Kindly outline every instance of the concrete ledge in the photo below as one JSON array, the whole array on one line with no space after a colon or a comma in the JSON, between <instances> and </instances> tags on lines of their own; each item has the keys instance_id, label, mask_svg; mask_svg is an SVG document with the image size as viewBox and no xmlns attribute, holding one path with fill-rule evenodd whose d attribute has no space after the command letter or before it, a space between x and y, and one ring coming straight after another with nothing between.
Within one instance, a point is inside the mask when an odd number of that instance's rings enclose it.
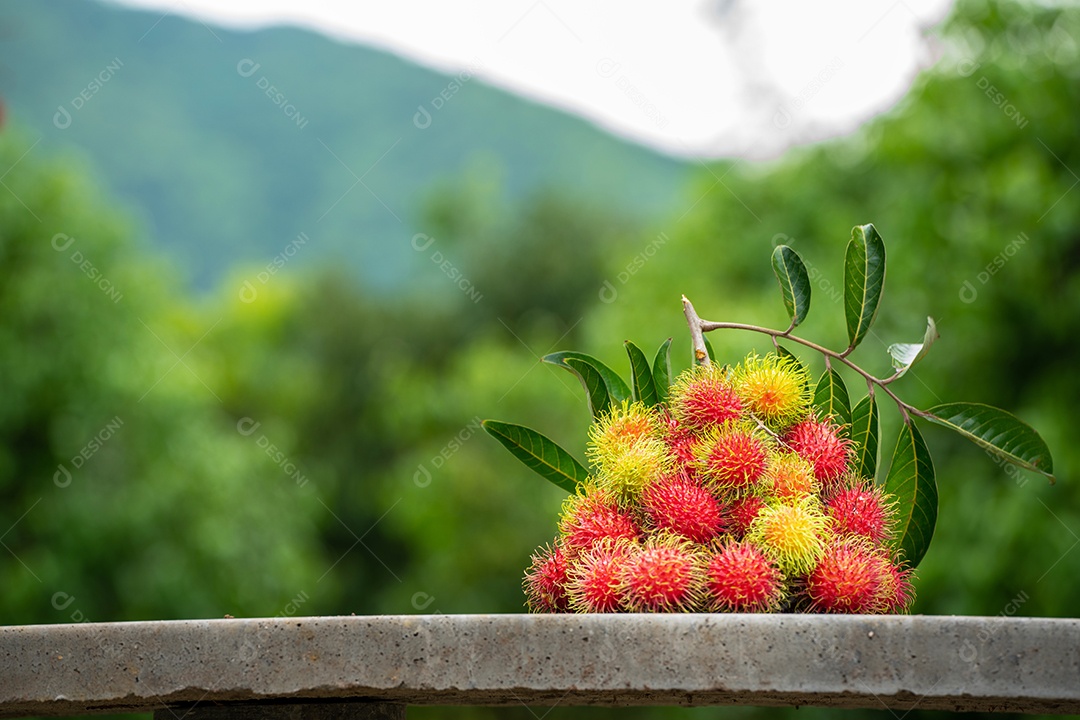
<instances>
[{"instance_id":1,"label":"concrete ledge","mask_svg":"<svg viewBox=\"0 0 1080 720\"><path fill-rule=\"evenodd\" d=\"M269 701L298 704L310 699L412 704L529 705L810 705L834 707L1080 713L1080 620L922 616L702 615L505 615L337 617L24 626L0 628L0 717L151 711L171 706Z\"/></svg>"}]
</instances>

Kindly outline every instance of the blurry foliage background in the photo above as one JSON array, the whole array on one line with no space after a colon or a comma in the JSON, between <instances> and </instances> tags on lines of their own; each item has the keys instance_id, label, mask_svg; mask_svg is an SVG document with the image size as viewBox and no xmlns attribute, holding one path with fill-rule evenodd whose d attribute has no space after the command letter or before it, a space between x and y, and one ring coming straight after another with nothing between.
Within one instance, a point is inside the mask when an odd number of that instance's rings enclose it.
<instances>
[{"instance_id":1,"label":"blurry foliage background","mask_svg":"<svg viewBox=\"0 0 1080 720\"><path fill-rule=\"evenodd\" d=\"M887 343L921 339L926 315L934 315L943 336L927 360L895 387L919 407L952 400L982 401L1009 409L1038 428L1054 451L1059 485L1004 470L979 450L940 428L924 428L937 468L942 503L936 535L918 574L916 613L997 615L1019 597L1023 616L1075 616L1080 590L1080 450L1074 440L1080 394L1080 162L1075 113L1080 104L1080 11L1076 7L965 1L940 33L943 58L917 80L903 104L846 139L795 150L767 166L719 162L691 171L664 210L642 214L559 184L511 194L483 157L448 180L401 179L424 198L411 219L434 243L414 238L407 263L417 281L377 288L329 253L255 281L265 262L215 269L216 288L196 295L83 163L67 154L32 152L35 134L14 111L0 138L0 385L0 621L8 624L292 614L519 612L521 575L531 550L552 537L562 492L531 475L478 429L479 418L492 417L535 426L581 456L588 419L582 394L569 375L540 364L537 357L555 349L585 349L625 372L624 338L650 350L674 336L677 370L690 361L679 298L685 292L707 319L787 325L768 260L774 243L792 244L811 266L815 302L801 334L837 348L845 343L840 294L842 253L852 225L873 221L886 240L890 265L875 334L855 353L872 372L888 374ZM410 717L531 717L529 709L416 708ZM768 346L757 336L711 333L717 352L732 359ZM557 708L551 717L662 717L670 711ZM795 712L741 708L682 710L683 717L748 717ZM883 465L892 451L897 417L883 401ZM436 251L468 281L472 294L443 274ZM1009 117L986 89L991 84L1022 117ZM237 212L230 222L263 222L259 212ZM256 298L240 297L244 281L254 282Z\"/></svg>"}]
</instances>

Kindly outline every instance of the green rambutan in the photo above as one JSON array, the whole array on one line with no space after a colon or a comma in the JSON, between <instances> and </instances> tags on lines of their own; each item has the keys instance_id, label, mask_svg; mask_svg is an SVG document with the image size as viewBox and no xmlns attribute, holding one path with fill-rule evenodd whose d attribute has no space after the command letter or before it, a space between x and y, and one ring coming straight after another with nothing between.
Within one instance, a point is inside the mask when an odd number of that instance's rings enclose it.
<instances>
[{"instance_id":1,"label":"green rambutan","mask_svg":"<svg viewBox=\"0 0 1080 720\"><path fill-rule=\"evenodd\" d=\"M826 512L833 520L834 529L838 535L854 535L864 537L876 544L880 544L891 537L895 505L890 495L886 494L882 488L865 479L856 477L850 480L847 485L833 491L826 502Z\"/></svg>"},{"instance_id":2,"label":"green rambutan","mask_svg":"<svg viewBox=\"0 0 1080 720\"><path fill-rule=\"evenodd\" d=\"M613 405L589 427L589 456L597 465L602 465L613 456L617 456L623 450L647 439L660 439L663 426L661 414L639 402L624 401Z\"/></svg>"},{"instance_id":3,"label":"green rambutan","mask_svg":"<svg viewBox=\"0 0 1080 720\"><path fill-rule=\"evenodd\" d=\"M678 536L663 534L649 536L643 544L631 553L624 566L622 580L627 608L634 612L658 612L691 611L700 605L704 597L704 568L700 551L690 542Z\"/></svg>"},{"instance_id":4,"label":"green rambutan","mask_svg":"<svg viewBox=\"0 0 1080 720\"><path fill-rule=\"evenodd\" d=\"M860 537L837 538L828 544L823 555L806 579L806 593L811 602L812 609L817 612L871 614L887 611L899 593L898 587L889 571L889 561L880 551Z\"/></svg>"},{"instance_id":5,"label":"green rambutan","mask_svg":"<svg viewBox=\"0 0 1080 720\"><path fill-rule=\"evenodd\" d=\"M699 483L684 475L675 474L661 479L645 489L641 500L642 508L649 519L652 529L667 530L698 543L703 543L716 537L724 530L725 522L723 508L713 495Z\"/></svg>"},{"instance_id":6,"label":"green rambutan","mask_svg":"<svg viewBox=\"0 0 1080 720\"><path fill-rule=\"evenodd\" d=\"M535 613L544 613L565 612L568 607L568 597L566 591L568 567L566 555L561 545L540 547L531 557L531 562L523 581L529 611Z\"/></svg>"},{"instance_id":7,"label":"green rambutan","mask_svg":"<svg viewBox=\"0 0 1080 720\"><path fill-rule=\"evenodd\" d=\"M753 487L762 476L768 463L770 450L766 437L752 424L745 422L729 422L711 431L696 448L696 466L701 477L717 488L744 490Z\"/></svg>"},{"instance_id":8,"label":"green rambutan","mask_svg":"<svg viewBox=\"0 0 1080 720\"><path fill-rule=\"evenodd\" d=\"M778 610L786 595L784 577L778 566L764 555L756 546L749 542L729 541L709 557L706 567L706 586L710 609L731 612L770 612Z\"/></svg>"},{"instance_id":9,"label":"green rambutan","mask_svg":"<svg viewBox=\"0 0 1080 720\"><path fill-rule=\"evenodd\" d=\"M753 353L746 357L733 373L733 385L745 409L771 427L782 428L802 419L808 414L812 400L808 372L803 365L790 357L770 353L762 358Z\"/></svg>"},{"instance_id":10,"label":"green rambutan","mask_svg":"<svg viewBox=\"0 0 1080 720\"><path fill-rule=\"evenodd\" d=\"M813 496L806 496L795 500L771 502L761 509L746 534L746 539L758 546L766 556L775 561L786 574L801 575L811 570L823 556L830 530L830 520L824 513L817 498Z\"/></svg>"},{"instance_id":11,"label":"green rambutan","mask_svg":"<svg viewBox=\"0 0 1080 720\"><path fill-rule=\"evenodd\" d=\"M796 498L816 494L821 486L815 475L813 466L807 461L796 454L789 452L780 452L771 456L765 470L762 485L773 495L781 499Z\"/></svg>"},{"instance_id":12,"label":"green rambutan","mask_svg":"<svg viewBox=\"0 0 1080 720\"><path fill-rule=\"evenodd\" d=\"M566 588L570 608L577 612L599 613L620 611L624 602L625 590L622 580L625 564L635 546L631 541L606 539L597 542L570 563Z\"/></svg>"},{"instance_id":13,"label":"green rambutan","mask_svg":"<svg viewBox=\"0 0 1080 720\"><path fill-rule=\"evenodd\" d=\"M589 547L596 542L603 539L622 539L633 540L639 537L640 529L633 516L620 508L608 492L588 484L576 494L569 497L563 503L559 524L559 532L565 546L572 554Z\"/></svg>"},{"instance_id":14,"label":"green rambutan","mask_svg":"<svg viewBox=\"0 0 1080 720\"><path fill-rule=\"evenodd\" d=\"M669 393L669 408L681 426L692 432L700 433L741 416L743 411L742 403L731 382L727 368L712 364L705 366L699 366L686 370L678 376Z\"/></svg>"},{"instance_id":15,"label":"green rambutan","mask_svg":"<svg viewBox=\"0 0 1080 720\"><path fill-rule=\"evenodd\" d=\"M600 488L606 491L620 506L627 507L637 503L643 490L650 484L670 472L674 464L663 441L652 438L643 438L631 445L596 460L594 482Z\"/></svg>"},{"instance_id":16,"label":"green rambutan","mask_svg":"<svg viewBox=\"0 0 1080 720\"><path fill-rule=\"evenodd\" d=\"M788 428L783 437L783 442L813 466L815 475L825 489L830 489L848 471L852 453L851 440L843 436L841 428L830 421L811 417Z\"/></svg>"}]
</instances>

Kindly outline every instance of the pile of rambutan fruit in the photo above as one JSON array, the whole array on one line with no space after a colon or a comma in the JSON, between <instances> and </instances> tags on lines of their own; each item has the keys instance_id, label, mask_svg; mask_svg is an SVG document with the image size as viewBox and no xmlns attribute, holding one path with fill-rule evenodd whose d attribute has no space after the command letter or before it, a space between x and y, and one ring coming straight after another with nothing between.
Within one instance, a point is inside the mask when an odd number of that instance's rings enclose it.
<instances>
[{"instance_id":1,"label":"pile of rambutan fruit","mask_svg":"<svg viewBox=\"0 0 1080 720\"><path fill-rule=\"evenodd\" d=\"M567 350L543 358L574 373L584 386L593 418L587 445L588 468L548 438L524 426L488 420L482 426L531 469L571 493L560 510L557 538L534 553L524 579L527 608L534 612L811 612L876 614L906 612L914 601L913 572L929 545L937 518L937 489L932 460L915 422L916 417L954 430L1000 460L1054 479L1049 449L1035 430L1004 410L976 403L947 403L922 411L902 401L888 386L924 357L938 334L931 318L922 342L890 345L894 375L880 380L848 358L873 323L884 280L885 246L872 224L854 227L845 258L844 279L849 346L836 352L790 334L809 311L810 281L801 257L786 245L774 249L773 265L791 323L786 330L701 320L687 298L682 300L693 343L694 364L671 382L668 339L651 363L631 341L625 344L633 374L630 386L597 358ZM763 356L752 352L736 365L719 364L703 333L725 327L770 335L776 351ZM875 480L879 437L875 386L896 402L903 421L888 473L882 482ZM815 384L805 364L777 341L800 343L825 357L825 372ZM866 380L869 393L852 408L844 381L832 364L846 366Z\"/></svg>"}]
</instances>

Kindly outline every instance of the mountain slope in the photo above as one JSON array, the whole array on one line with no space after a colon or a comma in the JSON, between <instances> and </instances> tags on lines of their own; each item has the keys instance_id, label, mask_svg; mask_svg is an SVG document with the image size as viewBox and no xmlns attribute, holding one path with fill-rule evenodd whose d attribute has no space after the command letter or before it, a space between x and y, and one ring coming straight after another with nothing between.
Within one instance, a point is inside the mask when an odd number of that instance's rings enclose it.
<instances>
[{"instance_id":1,"label":"mountain slope","mask_svg":"<svg viewBox=\"0 0 1080 720\"><path fill-rule=\"evenodd\" d=\"M408 241L419 231L418 207L433 181L451 181L478 161L498 167L509 199L544 185L642 215L665 212L682 190L689 166L617 140L585 122L483 85L465 74L450 78L379 51L341 43L292 27L239 33L182 19L78 0L43 3L15 0L0 7L0 94L8 107L9 122L41 140L34 153L77 147L111 190L137 209L149 235L186 267L195 285L209 287L236 263L258 266L273 263L277 255L287 262L342 261L357 269L368 283L389 288L404 279L416 256ZM306 240L287 250L301 232Z\"/></svg>"}]
</instances>

